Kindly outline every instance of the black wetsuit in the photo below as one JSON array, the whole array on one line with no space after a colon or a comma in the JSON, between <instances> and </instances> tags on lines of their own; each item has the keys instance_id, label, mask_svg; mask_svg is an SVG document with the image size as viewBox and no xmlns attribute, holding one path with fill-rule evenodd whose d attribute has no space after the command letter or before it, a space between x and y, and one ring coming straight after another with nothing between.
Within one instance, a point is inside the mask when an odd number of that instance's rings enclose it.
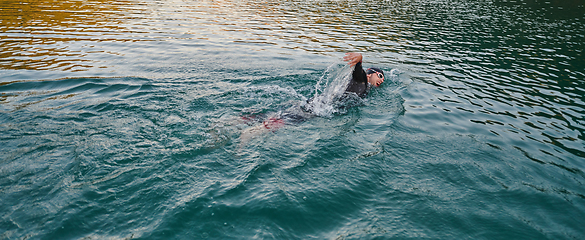
<instances>
[{"instance_id":1,"label":"black wetsuit","mask_svg":"<svg viewBox=\"0 0 585 240\"><path fill-rule=\"evenodd\" d=\"M355 66L353 71L352 74L352 79L351 79L345 92L351 92L356 94L360 97L363 98L367 95L369 91L371 86L370 85L367 81L367 77L366 73L362 67L362 63L358 62Z\"/></svg>"}]
</instances>

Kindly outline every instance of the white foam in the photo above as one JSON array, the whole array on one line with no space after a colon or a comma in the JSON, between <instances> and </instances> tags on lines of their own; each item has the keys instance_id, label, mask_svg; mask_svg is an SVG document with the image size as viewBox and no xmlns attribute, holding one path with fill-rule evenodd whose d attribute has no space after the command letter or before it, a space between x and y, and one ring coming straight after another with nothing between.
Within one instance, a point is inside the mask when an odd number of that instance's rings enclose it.
<instances>
[{"instance_id":1,"label":"white foam","mask_svg":"<svg viewBox=\"0 0 585 240\"><path fill-rule=\"evenodd\" d=\"M317 83L316 82L313 98L309 104L307 104L306 109L309 110L318 116L329 117L338 112L339 108L337 107L338 101L345 92L350 81L353 68L346 64L342 63L335 63L328 67Z\"/></svg>"}]
</instances>

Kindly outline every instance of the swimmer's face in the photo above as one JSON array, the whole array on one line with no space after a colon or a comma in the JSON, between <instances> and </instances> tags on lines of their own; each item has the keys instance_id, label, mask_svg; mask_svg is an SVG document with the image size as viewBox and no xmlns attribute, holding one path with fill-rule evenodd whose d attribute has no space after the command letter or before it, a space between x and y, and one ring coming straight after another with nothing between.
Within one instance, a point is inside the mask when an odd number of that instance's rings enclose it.
<instances>
[{"instance_id":1,"label":"swimmer's face","mask_svg":"<svg viewBox=\"0 0 585 240\"><path fill-rule=\"evenodd\" d=\"M367 74L367 76L368 82L374 86L379 87L384 81L384 75L380 73L374 72L375 73Z\"/></svg>"}]
</instances>

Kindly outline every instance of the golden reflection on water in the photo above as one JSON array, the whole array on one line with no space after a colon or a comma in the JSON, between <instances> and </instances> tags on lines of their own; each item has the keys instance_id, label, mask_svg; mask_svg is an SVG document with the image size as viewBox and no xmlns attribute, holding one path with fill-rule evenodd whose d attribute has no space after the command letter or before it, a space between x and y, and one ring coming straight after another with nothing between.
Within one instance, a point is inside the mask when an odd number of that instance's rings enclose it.
<instances>
[{"instance_id":1,"label":"golden reflection on water","mask_svg":"<svg viewBox=\"0 0 585 240\"><path fill-rule=\"evenodd\" d=\"M140 57L131 42L179 40L197 42L203 51L218 47L225 48L227 43L234 43L262 50L273 47L288 49L300 49L313 52L363 51L385 46L397 40L397 31L389 28L395 20L388 17L396 13L380 15L389 9L364 9L352 2L276 1L182 1L174 0L153 2L136 0L115 1L109 0L80 1L74 0L62 1L54 0L9 0L0 2L0 69L32 70L84 71L93 68L107 68L112 58L127 58L127 64ZM144 49L164 55L167 50L155 45L141 45ZM114 46L107 43L121 43ZM381 21L386 24L375 24Z\"/></svg>"},{"instance_id":2,"label":"golden reflection on water","mask_svg":"<svg viewBox=\"0 0 585 240\"><path fill-rule=\"evenodd\" d=\"M0 55L0 69L52 70L77 71L92 67L91 60L83 58L87 55L92 54L91 50L76 49L68 46L74 42L85 41L93 42L105 40L104 36L111 35L123 29L119 27L120 19L114 15L123 11L122 7L125 2L107 0L87 1L33 0L7 0L0 3L0 47L2 51ZM91 47L88 43L84 43L86 47Z\"/></svg>"}]
</instances>

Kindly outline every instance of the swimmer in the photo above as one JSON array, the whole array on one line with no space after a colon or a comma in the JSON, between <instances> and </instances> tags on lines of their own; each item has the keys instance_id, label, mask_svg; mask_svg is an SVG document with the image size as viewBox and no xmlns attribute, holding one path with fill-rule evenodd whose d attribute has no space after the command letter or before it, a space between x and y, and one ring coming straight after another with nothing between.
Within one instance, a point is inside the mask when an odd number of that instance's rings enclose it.
<instances>
[{"instance_id":1,"label":"swimmer","mask_svg":"<svg viewBox=\"0 0 585 240\"><path fill-rule=\"evenodd\" d=\"M372 87L379 87L384 81L384 73L381 69L373 67L366 70L362 69L362 54L358 53L346 53L343 59L345 61L353 68L352 77L344 93L353 93L362 98L366 97ZM286 112L280 115L280 117L271 117L254 127L252 127L243 131L241 137L243 143L247 142L251 137L265 132L274 131L284 126L288 123L294 124L299 123L315 115L311 113L311 107L301 106L302 111ZM313 97L307 101L308 105L312 105Z\"/></svg>"},{"instance_id":2,"label":"swimmer","mask_svg":"<svg viewBox=\"0 0 585 240\"><path fill-rule=\"evenodd\" d=\"M365 72L362 67L362 62L363 56L359 53L346 53L343 59L345 61L351 66L354 67L352 74L352 78L345 92L352 92L363 98L367 95L371 87L372 86L379 87L384 81L384 72L380 69L374 67L368 68Z\"/></svg>"}]
</instances>

